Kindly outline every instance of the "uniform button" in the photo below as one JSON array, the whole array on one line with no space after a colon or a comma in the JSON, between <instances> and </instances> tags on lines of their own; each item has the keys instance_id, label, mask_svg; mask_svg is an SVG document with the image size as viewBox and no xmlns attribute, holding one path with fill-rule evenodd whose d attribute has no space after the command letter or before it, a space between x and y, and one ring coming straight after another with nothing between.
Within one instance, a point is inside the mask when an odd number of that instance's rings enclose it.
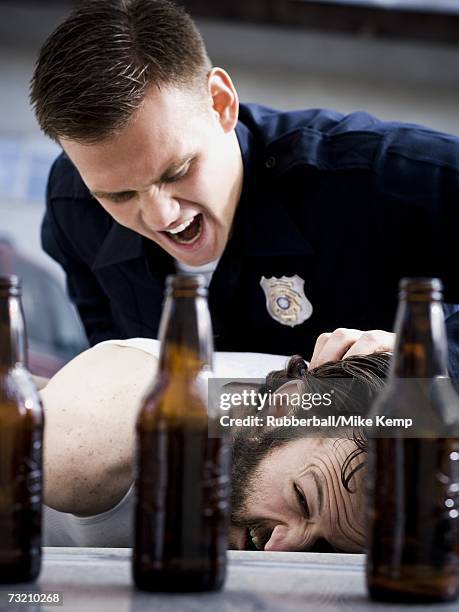
<instances>
[{"instance_id":1,"label":"uniform button","mask_svg":"<svg viewBox=\"0 0 459 612\"><path fill-rule=\"evenodd\" d=\"M271 169L275 167L276 163L276 158L273 156L271 156L266 159L265 166L267 169Z\"/></svg>"}]
</instances>

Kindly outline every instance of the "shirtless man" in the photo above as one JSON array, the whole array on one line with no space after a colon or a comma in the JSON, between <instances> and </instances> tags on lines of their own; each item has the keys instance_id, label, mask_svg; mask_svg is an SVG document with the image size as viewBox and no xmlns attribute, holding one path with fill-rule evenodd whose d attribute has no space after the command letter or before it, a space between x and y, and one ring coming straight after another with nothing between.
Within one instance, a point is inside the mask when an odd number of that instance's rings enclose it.
<instances>
[{"instance_id":1,"label":"shirtless man","mask_svg":"<svg viewBox=\"0 0 459 612\"><path fill-rule=\"evenodd\" d=\"M58 372L40 392L46 412L45 448L45 545L131 546L132 516L134 429L138 406L156 371L159 343L155 340L135 339L103 343L83 353ZM236 433L234 441L232 518L230 544L232 548L257 548L267 550L337 550L355 552L363 550L365 542L363 491L364 470L354 469L364 461L352 437L284 439L274 447L266 445L269 433L261 431L249 442L251 453L248 461L247 438ZM216 353L215 372L221 378L263 378L269 370L282 370L282 375L294 379L307 378L306 384L327 375L362 378L362 372L371 374L372 393L379 389L387 367L387 355L348 358L320 366L308 374L292 367L285 356L230 353ZM355 473L350 487L342 466ZM275 375L267 378L273 389Z\"/></svg>"}]
</instances>

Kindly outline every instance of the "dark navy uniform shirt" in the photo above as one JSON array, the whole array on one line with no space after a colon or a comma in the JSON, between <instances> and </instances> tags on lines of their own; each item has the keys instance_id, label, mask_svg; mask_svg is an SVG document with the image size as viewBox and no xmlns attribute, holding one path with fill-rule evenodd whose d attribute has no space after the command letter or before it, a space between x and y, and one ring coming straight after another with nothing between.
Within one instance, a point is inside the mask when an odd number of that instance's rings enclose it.
<instances>
[{"instance_id":1,"label":"dark navy uniform shirt","mask_svg":"<svg viewBox=\"0 0 459 612\"><path fill-rule=\"evenodd\" d=\"M393 330L399 278L406 276L438 276L444 281L446 302L459 305L458 245L459 237L459 139L418 126L380 121L362 111L345 116L329 110L281 112L256 105L242 105L236 130L243 158L245 180L230 240L214 274L208 291L217 350L311 355L317 335L340 327ZM78 308L91 344L110 338L157 337L164 294L165 277L174 271L174 260L156 244L116 223L90 194L69 159L63 154L54 163L49 178L46 213L42 229L42 246L66 271L70 296ZM292 326L281 323L270 314L260 280L296 276L304 280L304 296L312 306L312 313L303 323ZM452 371L459 375L459 313L448 318Z\"/></svg>"}]
</instances>

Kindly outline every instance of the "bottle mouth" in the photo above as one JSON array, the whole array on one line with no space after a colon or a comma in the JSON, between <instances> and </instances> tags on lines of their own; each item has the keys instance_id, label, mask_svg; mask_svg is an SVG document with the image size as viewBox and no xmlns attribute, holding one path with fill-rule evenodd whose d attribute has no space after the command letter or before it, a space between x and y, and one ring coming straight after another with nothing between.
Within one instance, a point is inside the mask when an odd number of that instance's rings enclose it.
<instances>
[{"instance_id":1,"label":"bottle mouth","mask_svg":"<svg viewBox=\"0 0 459 612\"><path fill-rule=\"evenodd\" d=\"M441 301L443 298L443 283L439 278L429 277L405 277L399 282L400 299L416 300L430 300Z\"/></svg>"},{"instance_id":2,"label":"bottle mouth","mask_svg":"<svg viewBox=\"0 0 459 612\"><path fill-rule=\"evenodd\" d=\"M21 279L16 275L10 275L0 274L0 295L21 295Z\"/></svg>"},{"instance_id":3,"label":"bottle mouth","mask_svg":"<svg viewBox=\"0 0 459 612\"><path fill-rule=\"evenodd\" d=\"M421 291L443 291L443 285L442 281L438 278L432 277L406 277L401 279L399 287L400 291L414 290Z\"/></svg>"},{"instance_id":4,"label":"bottle mouth","mask_svg":"<svg viewBox=\"0 0 459 612\"><path fill-rule=\"evenodd\" d=\"M202 296L207 296L206 278L201 274L197 274L189 273L191 274L177 273L179 274L169 275L166 280L167 294L177 297L193 297L197 295Z\"/></svg>"}]
</instances>

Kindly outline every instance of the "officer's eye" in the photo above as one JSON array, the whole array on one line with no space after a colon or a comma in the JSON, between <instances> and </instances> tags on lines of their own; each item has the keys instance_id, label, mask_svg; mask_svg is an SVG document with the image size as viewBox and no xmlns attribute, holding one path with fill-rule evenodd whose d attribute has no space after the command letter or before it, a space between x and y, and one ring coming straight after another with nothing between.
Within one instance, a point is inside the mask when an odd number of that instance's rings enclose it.
<instances>
[{"instance_id":1,"label":"officer's eye","mask_svg":"<svg viewBox=\"0 0 459 612\"><path fill-rule=\"evenodd\" d=\"M199 156L195 155L187 161L185 163L179 170L177 173L168 177L164 177L162 181L164 183L171 183L176 182L187 176L192 171L196 164Z\"/></svg>"},{"instance_id":2,"label":"officer's eye","mask_svg":"<svg viewBox=\"0 0 459 612\"><path fill-rule=\"evenodd\" d=\"M190 164L188 164L183 168L176 174L169 177L165 177L163 181L165 183L171 183L176 182L181 179L185 177L188 173L190 166Z\"/></svg>"},{"instance_id":3,"label":"officer's eye","mask_svg":"<svg viewBox=\"0 0 459 612\"><path fill-rule=\"evenodd\" d=\"M115 203L120 203L125 202L130 200L134 197L135 193L136 192L123 192L125 193L113 194L105 196L105 199Z\"/></svg>"}]
</instances>

